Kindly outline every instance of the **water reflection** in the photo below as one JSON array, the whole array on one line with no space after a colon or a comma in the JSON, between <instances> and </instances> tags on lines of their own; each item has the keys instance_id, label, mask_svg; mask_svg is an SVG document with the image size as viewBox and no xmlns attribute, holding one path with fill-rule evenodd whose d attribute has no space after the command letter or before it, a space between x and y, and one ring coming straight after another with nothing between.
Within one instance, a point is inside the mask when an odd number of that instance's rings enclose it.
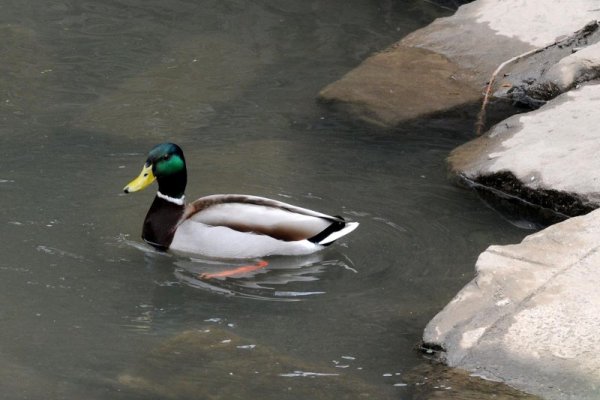
<instances>
[{"instance_id":1,"label":"water reflection","mask_svg":"<svg viewBox=\"0 0 600 400\"><path fill-rule=\"evenodd\" d=\"M324 294L324 291L307 291L297 287L297 283L315 281L328 270L342 270L356 275L358 271L349 257L333 249L304 256L277 256L248 260L228 260L160 252L145 244L130 240L124 235L118 238L120 242L143 252L147 269L156 269L158 260L168 260L168 264L172 265L175 282L168 279L158 284L162 286L171 286L179 284L221 295L242 297L263 300L288 301L299 301L304 298Z\"/></svg>"}]
</instances>

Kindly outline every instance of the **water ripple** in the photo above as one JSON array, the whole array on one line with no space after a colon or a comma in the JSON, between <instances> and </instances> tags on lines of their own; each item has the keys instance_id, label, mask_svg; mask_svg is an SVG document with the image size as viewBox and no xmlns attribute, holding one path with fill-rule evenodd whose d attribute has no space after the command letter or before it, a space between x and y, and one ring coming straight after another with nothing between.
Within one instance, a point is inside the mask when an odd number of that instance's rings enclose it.
<instances>
[{"instance_id":1,"label":"water ripple","mask_svg":"<svg viewBox=\"0 0 600 400\"><path fill-rule=\"evenodd\" d=\"M356 273L356 269L349 265L349 261L338 258L327 258L322 254L314 254L309 256L299 257L272 257L267 259L268 266L232 276L224 273L248 266L248 261L240 262L193 258L188 260L180 259L174 262L176 268L174 272L177 279L189 286L219 294L231 296L239 296L256 299L284 301L298 301L304 298L325 294L321 291L289 290L285 288L294 284L319 280L319 276L331 268L342 268Z\"/></svg>"},{"instance_id":2,"label":"water ripple","mask_svg":"<svg viewBox=\"0 0 600 400\"><path fill-rule=\"evenodd\" d=\"M240 296L253 299L283 301L296 301L325 294L322 290L297 290L298 284L321 280L320 276L330 270L338 269L355 274L360 272L349 257L341 253L331 250L304 256L277 256L254 260L227 260L196 256L188 257L158 251L146 244L130 240L127 235L119 235L116 239L118 245L123 245L143 252L148 263L153 263L160 259L172 265L175 281L169 280L156 284L165 287L181 284L197 289L228 296Z\"/></svg>"}]
</instances>

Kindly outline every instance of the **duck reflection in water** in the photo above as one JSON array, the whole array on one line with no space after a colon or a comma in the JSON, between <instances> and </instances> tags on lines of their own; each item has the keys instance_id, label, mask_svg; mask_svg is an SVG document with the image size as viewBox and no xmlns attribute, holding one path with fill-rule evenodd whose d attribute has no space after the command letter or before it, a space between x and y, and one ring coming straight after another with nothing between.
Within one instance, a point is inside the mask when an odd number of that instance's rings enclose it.
<instances>
[{"instance_id":1,"label":"duck reflection in water","mask_svg":"<svg viewBox=\"0 0 600 400\"><path fill-rule=\"evenodd\" d=\"M336 277L343 273L358 273L351 259L344 254L334 249L303 256L273 256L257 259L244 260L232 259L223 259L193 256L183 253L159 251L147 244L128 239L128 235L122 235L117 240L123 245L131 247L143 253L146 267L149 271L163 270L166 274L161 279L161 286L185 285L223 295L249 297L258 299L288 301L297 301L303 298L323 294L323 291L304 291L298 288L296 283L316 281ZM176 281L171 280L174 274Z\"/></svg>"},{"instance_id":2,"label":"duck reflection in water","mask_svg":"<svg viewBox=\"0 0 600 400\"><path fill-rule=\"evenodd\" d=\"M316 281L325 273L335 270L346 270L353 273L357 273L351 261L346 257L336 252L332 254L317 253L305 256L289 257L271 257L247 262L196 258L182 259L175 261L176 268L174 273L178 281L192 287L225 295L237 295L261 299L296 301L306 297L323 294L323 291L304 291L291 289L294 283Z\"/></svg>"}]
</instances>

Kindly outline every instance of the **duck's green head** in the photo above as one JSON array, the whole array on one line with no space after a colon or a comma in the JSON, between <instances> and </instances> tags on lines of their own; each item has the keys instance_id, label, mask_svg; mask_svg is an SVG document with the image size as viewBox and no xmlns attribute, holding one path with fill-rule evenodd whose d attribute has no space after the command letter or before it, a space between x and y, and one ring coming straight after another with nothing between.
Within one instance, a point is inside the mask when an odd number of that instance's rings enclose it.
<instances>
[{"instance_id":1,"label":"duck's green head","mask_svg":"<svg viewBox=\"0 0 600 400\"><path fill-rule=\"evenodd\" d=\"M175 144L171 143L164 143L156 146L149 152L146 162L139 176L129 183L124 189L125 193L135 192L143 189L150 185L154 180L157 180L160 192L165 195L176 198L180 198L183 196L187 182L187 173L185 159L181 148Z\"/></svg>"}]
</instances>

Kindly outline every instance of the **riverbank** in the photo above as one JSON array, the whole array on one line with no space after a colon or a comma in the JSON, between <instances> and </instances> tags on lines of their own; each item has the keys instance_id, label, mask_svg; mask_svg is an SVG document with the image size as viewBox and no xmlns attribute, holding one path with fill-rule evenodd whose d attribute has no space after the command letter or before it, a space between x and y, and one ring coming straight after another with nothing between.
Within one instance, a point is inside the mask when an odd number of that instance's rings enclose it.
<instances>
[{"instance_id":1,"label":"riverbank","mask_svg":"<svg viewBox=\"0 0 600 400\"><path fill-rule=\"evenodd\" d=\"M556 224L526 238L520 245L492 246L478 258L476 276L426 328L423 340L427 348L448 364L549 399L596 398L600 360L593 350L597 345L597 315L600 308L595 282L599 281L597 234L600 230L599 214L591 211L600 206L600 183L597 153L600 145L600 84L600 9L594 0L560 1L478 0L460 7L453 16L439 19L365 61L360 66L320 91L319 100L333 109L370 123L392 129L412 119L440 115L473 118L491 81L489 110L502 109L513 115L452 152L448 160L451 175L500 204L509 204L522 226Z\"/></svg>"}]
</instances>

